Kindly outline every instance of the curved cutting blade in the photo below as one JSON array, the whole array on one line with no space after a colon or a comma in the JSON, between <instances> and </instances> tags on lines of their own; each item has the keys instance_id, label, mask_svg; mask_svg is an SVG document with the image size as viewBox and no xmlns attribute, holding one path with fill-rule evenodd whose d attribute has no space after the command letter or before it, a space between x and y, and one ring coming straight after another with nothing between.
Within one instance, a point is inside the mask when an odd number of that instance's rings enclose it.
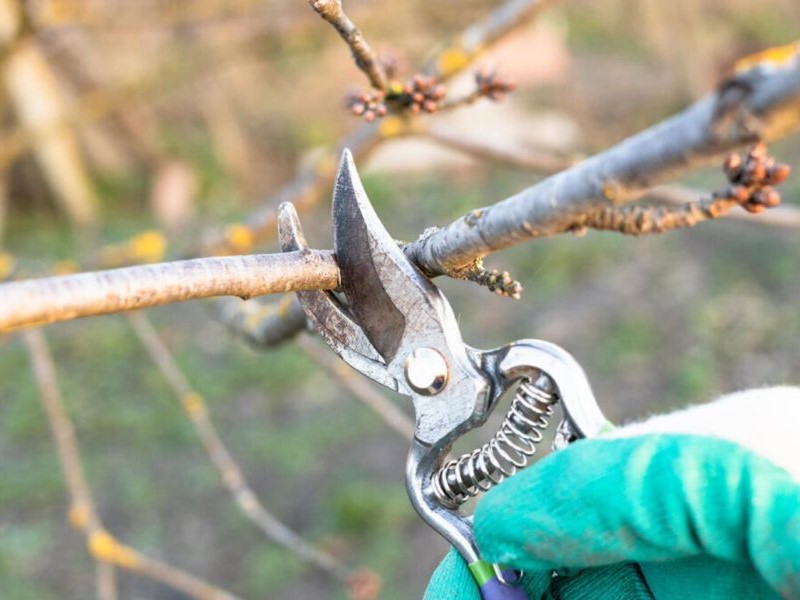
<instances>
[{"instance_id":1,"label":"curved cutting blade","mask_svg":"<svg viewBox=\"0 0 800 600\"><path fill-rule=\"evenodd\" d=\"M349 151L344 150L335 185L333 204L334 249L342 275L342 288L348 300L350 310L372 344L387 363L394 359L405 339L416 332L438 330L441 335L446 311L439 291L405 256L398 245L386 230L371 206Z\"/></svg>"},{"instance_id":2,"label":"curved cutting blade","mask_svg":"<svg viewBox=\"0 0 800 600\"><path fill-rule=\"evenodd\" d=\"M373 347L361 329L352 319L346 309L332 293L324 291L303 291L296 294L312 326L333 350L355 369L393 390L403 392L396 379L389 374L381 356ZM279 208L279 235L281 247L284 252L303 250L308 248L295 207L289 203L282 203Z\"/></svg>"},{"instance_id":3,"label":"curved cutting blade","mask_svg":"<svg viewBox=\"0 0 800 600\"><path fill-rule=\"evenodd\" d=\"M412 264L383 226L368 199L349 152L345 151L342 157L335 186L333 204L333 226L334 248L341 275L341 287L347 299L349 312L386 364L387 371L403 386L407 380L408 362L417 350L424 350L429 358L439 354L446 368L444 387L434 393L419 391L410 394L414 402L416 418L416 439L424 443L444 447L458 435L484 419L488 404L489 380L470 358L450 306L437 287Z\"/></svg>"}]
</instances>

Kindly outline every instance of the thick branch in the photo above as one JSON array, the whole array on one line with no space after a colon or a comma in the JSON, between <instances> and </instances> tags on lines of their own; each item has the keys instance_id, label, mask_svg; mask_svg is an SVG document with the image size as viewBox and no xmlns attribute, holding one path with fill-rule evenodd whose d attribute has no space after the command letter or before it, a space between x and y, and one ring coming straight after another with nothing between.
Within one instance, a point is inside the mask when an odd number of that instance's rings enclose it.
<instances>
[{"instance_id":1,"label":"thick branch","mask_svg":"<svg viewBox=\"0 0 800 600\"><path fill-rule=\"evenodd\" d=\"M578 217L598 209L629 202L653 185L714 159L736 147L763 138L778 136L800 121L800 59L787 67L764 72L748 81L747 91L732 98L728 87L699 101L678 115L630 138L604 152L488 208L473 211L445 228L405 247L406 255L430 275L458 274L480 257L532 238L563 232L577 225Z\"/></svg>"},{"instance_id":2,"label":"thick branch","mask_svg":"<svg viewBox=\"0 0 800 600\"><path fill-rule=\"evenodd\" d=\"M335 289L338 284L338 269L330 251L308 251L280 254L198 259L10 283L0 285L0 331L27 325L42 324L84 316L96 315L148 307L184 300L224 295L247 297L273 293L313 289Z\"/></svg>"}]
</instances>

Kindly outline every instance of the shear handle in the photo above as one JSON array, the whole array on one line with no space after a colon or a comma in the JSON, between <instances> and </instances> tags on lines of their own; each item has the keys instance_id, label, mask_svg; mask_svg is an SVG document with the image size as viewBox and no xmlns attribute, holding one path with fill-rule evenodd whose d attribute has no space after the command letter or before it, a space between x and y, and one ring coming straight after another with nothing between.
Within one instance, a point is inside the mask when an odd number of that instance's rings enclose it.
<instances>
[{"instance_id":1,"label":"shear handle","mask_svg":"<svg viewBox=\"0 0 800 600\"><path fill-rule=\"evenodd\" d=\"M600 433L613 427L600 410L593 392L583 369L567 351L553 343L535 339L523 339L497 350L484 353L484 359L495 363L494 371L500 379L501 389L515 381L538 372L547 374L557 389L565 416L565 420L574 437L595 437Z\"/></svg>"}]
</instances>

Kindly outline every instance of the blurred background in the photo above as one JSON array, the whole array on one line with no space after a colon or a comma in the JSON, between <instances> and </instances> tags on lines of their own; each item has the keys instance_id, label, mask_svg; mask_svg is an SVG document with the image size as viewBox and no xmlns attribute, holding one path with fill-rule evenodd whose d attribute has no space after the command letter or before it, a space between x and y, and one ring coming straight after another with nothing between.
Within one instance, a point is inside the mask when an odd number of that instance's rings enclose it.
<instances>
[{"instance_id":1,"label":"blurred background","mask_svg":"<svg viewBox=\"0 0 800 600\"><path fill-rule=\"evenodd\" d=\"M273 229L255 244L246 216L274 204L277 192L363 123L346 109L344 97L367 86L335 31L302 1L270 0L0 0L0 271L15 261L20 277L194 254L220 230L228 244L215 252L276 250ZM488 259L488 266L509 270L526 288L520 302L497 297L472 284L441 280L469 344L487 349L520 337L541 337L566 347L584 364L605 412L618 423L749 386L800 382L800 241L797 230L729 220L701 225L698 229L636 239L594 232L527 243ZM292 343L267 351L252 348L221 326L212 303L190 302L147 312L196 390L208 399L211 417L261 500L279 518L346 563L380 573L384 599L418 598L446 545L411 511L402 481L407 442L362 405L331 375ZM794 40L800 28L800 5L794 0L571 1L555 4L507 36L449 86L467 90L475 69L486 64L515 79L519 89L501 104L484 100L449 114L424 116L438 133L507 150L570 159L593 153L683 108L713 88L740 56ZM262 536L233 504L168 386L122 316L108 316L46 327L98 509L109 531L132 546L247 598L346 598L344 587ZM66 522L69 502L25 346L17 336L0 337L0 596L17 600L82 599L94 595L94 568L81 535ZM543 174L479 159L421 136L383 142L359 158L368 193L395 237L412 240L427 226L446 224L470 209L496 202L536 182ZM345 7L377 52L393 56L409 78L460 32L503 4L496 0L377 2L351 0ZM313 247L329 247L329 182L305 197L302 219ZM120 572L120 598L171 600L185 597L152 581ZM707 192L725 185L718 168L695 172L682 183ZM800 146L796 135L772 146L775 157L800 169ZM800 177L783 185L784 204L800 205ZM465 445L488 440L492 426ZM409 413L402 397L390 400Z\"/></svg>"}]
</instances>

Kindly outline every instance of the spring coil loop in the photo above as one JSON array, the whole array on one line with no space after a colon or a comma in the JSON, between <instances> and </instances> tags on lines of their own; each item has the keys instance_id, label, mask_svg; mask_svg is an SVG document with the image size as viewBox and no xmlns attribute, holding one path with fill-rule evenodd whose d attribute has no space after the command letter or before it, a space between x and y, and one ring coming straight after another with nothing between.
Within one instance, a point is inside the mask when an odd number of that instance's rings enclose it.
<instances>
[{"instance_id":1,"label":"spring coil loop","mask_svg":"<svg viewBox=\"0 0 800 600\"><path fill-rule=\"evenodd\" d=\"M549 378L543 376L535 383L525 378L521 382L502 425L490 441L472 452L450 461L440 469L432 479L434 493L440 503L449 508L454 509L482 491L486 491L526 466L536 451L536 447L542 440L543 432L547 427L558 397L549 391L551 384Z\"/></svg>"}]
</instances>

